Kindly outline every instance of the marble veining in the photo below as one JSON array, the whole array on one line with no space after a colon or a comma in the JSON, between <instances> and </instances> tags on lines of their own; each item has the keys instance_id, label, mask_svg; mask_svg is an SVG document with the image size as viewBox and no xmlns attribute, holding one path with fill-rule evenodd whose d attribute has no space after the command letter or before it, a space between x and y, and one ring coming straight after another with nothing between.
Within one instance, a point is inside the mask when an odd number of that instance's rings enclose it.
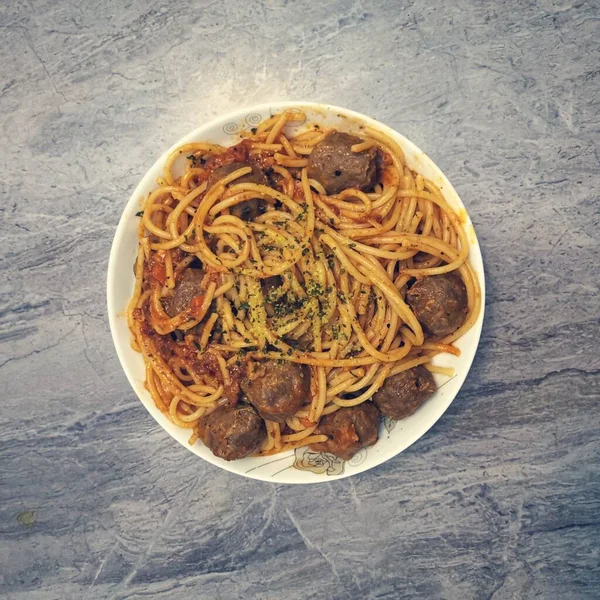
<instances>
[{"instance_id":1,"label":"marble veining","mask_svg":"<svg viewBox=\"0 0 600 600\"><path fill-rule=\"evenodd\" d=\"M600 127L599 2L558 0L422 2L384 0L170 2L166 0L17 0L0 4L0 127L2 273L0 288L0 597L8 600L275 599L595 599L600 597L600 295L600 177L598 145ZM154 423L130 389L113 350L105 309L105 274L111 241L120 213L135 184L164 149L205 120L243 105L283 99L304 99L335 103L374 116L415 141L445 171L467 206L478 233L486 265L488 296L482 341L472 372L450 410L426 436L391 462L359 476L310 488L274 485L238 478L204 463L176 443Z\"/></svg>"}]
</instances>

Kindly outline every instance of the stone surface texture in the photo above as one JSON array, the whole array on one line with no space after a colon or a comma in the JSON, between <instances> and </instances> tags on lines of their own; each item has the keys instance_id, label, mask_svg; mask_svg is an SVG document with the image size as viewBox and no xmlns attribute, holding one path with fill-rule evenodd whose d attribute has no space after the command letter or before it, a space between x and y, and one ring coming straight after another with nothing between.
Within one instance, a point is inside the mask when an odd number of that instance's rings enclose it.
<instances>
[{"instance_id":1,"label":"stone surface texture","mask_svg":"<svg viewBox=\"0 0 600 600\"><path fill-rule=\"evenodd\" d=\"M600 598L600 196L600 4L596 1L328 1L6 0L0 4L0 235L2 239L0 297L0 595L8 600L191 599L541 599L590 600ZM378 118L413 140L437 162L462 196L478 232L486 266L488 295L481 345L471 373L452 407L425 437L387 464L356 477L313 487L273 485L231 475L205 463L178 445L152 420L129 387L113 348L106 316L105 279L112 237L124 204L142 175L168 146L206 120L243 105L284 99L306 99L342 105Z\"/></svg>"}]
</instances>

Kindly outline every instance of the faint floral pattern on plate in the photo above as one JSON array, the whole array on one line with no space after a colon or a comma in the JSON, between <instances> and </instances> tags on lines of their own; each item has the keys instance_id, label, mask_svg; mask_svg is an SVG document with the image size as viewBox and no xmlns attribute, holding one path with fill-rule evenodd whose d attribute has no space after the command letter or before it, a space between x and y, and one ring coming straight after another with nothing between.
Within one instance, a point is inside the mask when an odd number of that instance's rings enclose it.
<instances>
[{"instance_id":1,"label":"faint floral pattern on plate","mask_svg":"<svg viewBox=\"0 0 600 600\"><path fill-rule=\"evenodd\" d=\"M388 437L397 424L397 421L390 418L384 415L383 419L383 423L384 427L388 434Z\"/></svg>"},{"instance_id":2,"label":"faint floral pattern on plate","mask_svg":"<svg viewBox=\"0 0 600 600\"><path fill-rule=\"evenodd\" d=\"M295 469L312 471L317 474L339 475L344 472L344 461L331 453L323 452L317 452L312 450L308 447L303 447L295 449L295 460L293 465Z\"/></svg>"},{"instance_id":3,"label":"faint floral pattern on plate","mask_svg":"<svg viewBox=\"0 0 600 600\"><path fill-rule=\"evenodd\" d=\"M224 125L223 128L224 133L228 134L229 135L233 135L239 131L240 127L237 123L236 123L231 122Z\"/></svg>"},{"instance_id":4,"label":"faint floral pattern on plate","mask_svg":"<svg viewBox=\"0 0 600 600\"><path fill-rule=\"evenodd\" d=\"M363 448L357 452L354 456L347 461L347 464L354 467L359 465L363 463L367 456L367 448Z\"/></svg>"},{"instance_id":5,"label":"faint floral pattern on plate","mask_svg":"<svg viewBox=\"0 0 600 600\"><path fill-rule=\"evenodd\" d=\"M263 117L258 113L249 113L245 118L245 122L250 126L254 126L260 123L263 119Z\"/></svg>"}]
</instances>

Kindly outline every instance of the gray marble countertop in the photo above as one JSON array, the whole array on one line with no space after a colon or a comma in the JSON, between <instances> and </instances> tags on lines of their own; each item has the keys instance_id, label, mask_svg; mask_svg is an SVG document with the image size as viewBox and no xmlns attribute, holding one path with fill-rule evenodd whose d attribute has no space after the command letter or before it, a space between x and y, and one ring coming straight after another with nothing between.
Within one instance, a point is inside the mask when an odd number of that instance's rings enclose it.
<instances>
[{"instance_id":1,"label":"gray marble countertop","mask_svg":"<svg viewBox=\"0 0 600 600\"><path fill-rule=\"evenodd\" d=\"M0 283L0 597L10 600L127 599L482 599L596 599L600 597L600 266L600 175L598 145L600 137L600 7L597 1L449 2L340 1L178 2L163 0L14 0L0 5L0 125L2 276ZM488 300L481 344L471 373L452 407L427 435L391 462L357 477L314 487L272 485L236 477L201 461L172 440L148 415L126 382L113 348L105 309L105 276L112 237L123 206L142 175L168 146L206 120L240 106L282 99L307 99L338 104L372 115L411 138L439 164L462 196L478 232L487 271Z\"/></svg>"}]
</instances>

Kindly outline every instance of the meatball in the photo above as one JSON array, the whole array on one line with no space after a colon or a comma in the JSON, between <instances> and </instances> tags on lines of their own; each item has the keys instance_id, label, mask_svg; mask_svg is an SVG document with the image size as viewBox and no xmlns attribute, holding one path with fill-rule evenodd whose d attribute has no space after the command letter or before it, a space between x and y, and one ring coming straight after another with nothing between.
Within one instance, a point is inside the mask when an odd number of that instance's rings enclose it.
<instances>
[{"instance_id":1,"label":"meatball","mask_svg":"<svg viewBox=\"0 0 600 600\"><path fill-rule=\"evenodd\" d=\"M372 399L383 415L395 420L400 420L413 414L421 404L431 396L436 390L436 386L432 374L420 365L386 379L383 385L374 395Z\"/></svg>"},{"instance_id":2,"label":"meatball","mask_svg":"<svg viewBox=\"0 0 600 600\"><path fill-rule=\"evenodd\" d=\"M258 366L252 379L247 378L242 381L241 388L248 401L253 404L264 419L282 423L288 418L294 415L309 399L310 385L310 369L305 365L299 365L289 362L267 361Z\"/></svg>"},{"instance_id":3,"label":"meatball","mask_svg":"<svg viewBox=\"0 0 600 600\"><path fill-rule=\"evenodd\" d=\"M437 338L442 338L456 331L464 322L468 308L466 287L458 274L453 272L446 274L426 277L414 283L407 293L406 300L424 329L429 334Z\"/></svg>"},{"instance_id":4,"label":"meatball","mask_svg":"<svg viewBox=\"0 0 600 600\"><path fill-rule=\"evenodd\" d=\"M219 180L241 168L247 166L251 166L252 170L249 174L242 176L235 180L232 184L245 183L252 183L266 185L267 181L263 172L256 166L238 162L234 162L219 167L212 172L207 181L207 190L216 184ZM235 205L231 209L231 214L245 221L250 221L258 216L261 202L257 199L251 199Z\"/></svg>"},{"instance_id":5,"label":"meatball","mask_svg":"<svg viewBox=\"0 0 600 600\"><path fill-rule=\"evenodd\" d=\"M170 317L173 317L180 313L189 309L192 298L202 293L201 284L205 274L203 270L197 269L189 268L184 271L181 279L176 283L173 296L165 302L165 310Z\"/></svg>"},{"instance_id":6,"label":"meatball","mask_svg":"<svg viewBox=\"0 0 600 600\"><path fill-rule=\"evenodd\" d=\"M361 448L372 445L378 440L379 416L379 410L372 402L368 401L353 407L345 407L323 417L314 433L327 435L329 439L324 442L317 443L310 446L312 450L332 453L344 460L350 460Z\"/></svg>"},{"instance_id":7,"label":"meatball","mask_svg":"<svg viewBox=\"0 0 600 600\"><path fill-rule=\"evenodd\" d=\"M251 405L241 405L232 409L219 408L201 421L198 430L199 435L202 440L215 456L229 461L246 457L258 451L266 437L266 427L263 420Z\"/></svg>"},{"instance_id":8,"label":"meatball","mask_svg":"<svg viewBox=\"0 0 600 600\"><path fill-rule=\"evenodd\" d=\"M362 142L361 138L341 132L332 132L326 136L324 140L316 145L309 157L307 171L308 177L316 180L322 184L328 194L336 194L347 188L358 188L364 191L370 190L375 183L376 175L376 149L372 148L356 153L351 151L351 146Z\"/></svg>"},{"instance_id":9,"label":"meatball","mask_svg":"<svg viewBox=\"0 0 600 600\"><path fill-rule=\"evenodd\" d=\"M217 183L221 179L244 167L250 166L252 169L251 173L242 176L236 179L231 185L241 183L252 183L265 185L267 181L265 175L258 167L244 163L238 162L233 162L217 168L211 173L207 181L207 188L209 189Z\"/></svg>"}]
</instances>

